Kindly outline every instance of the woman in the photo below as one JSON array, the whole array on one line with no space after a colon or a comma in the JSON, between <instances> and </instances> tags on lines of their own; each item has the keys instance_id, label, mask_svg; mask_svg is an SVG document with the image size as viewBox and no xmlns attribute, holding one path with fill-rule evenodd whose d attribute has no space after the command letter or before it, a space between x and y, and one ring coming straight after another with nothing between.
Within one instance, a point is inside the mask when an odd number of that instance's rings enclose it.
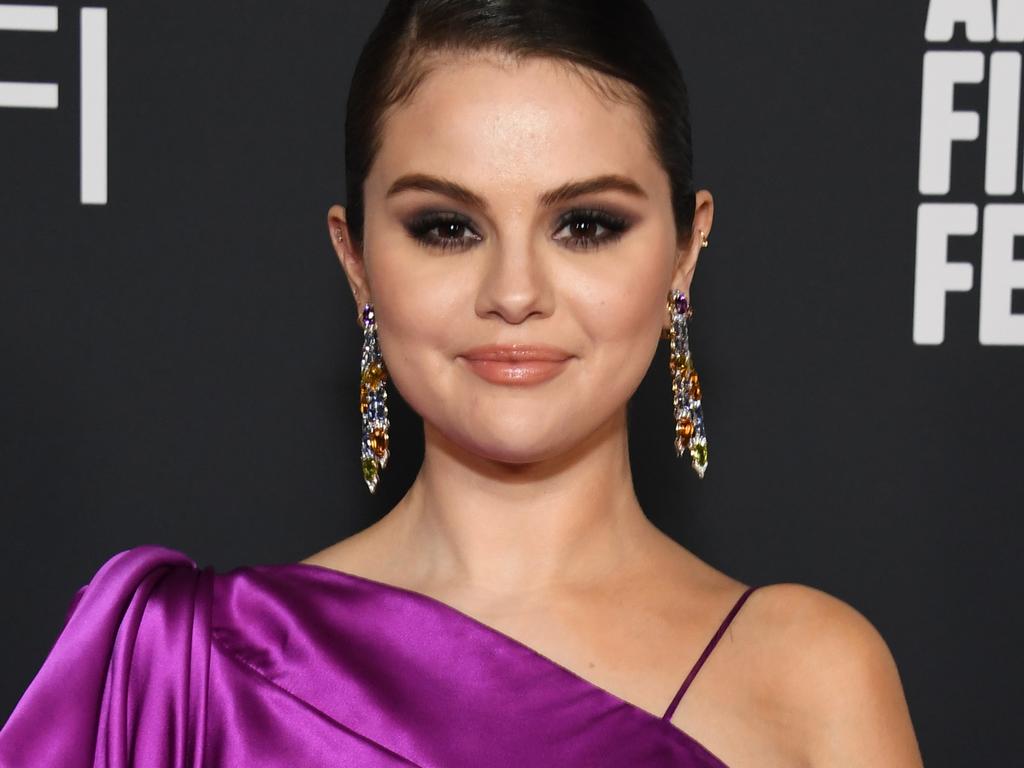
<instances>
[{"instance_id":1,"label":"woman","mask_svg":"<svg viewBox=\"0 0 1024 768\"><path fill-rule=\"evenodd\" d=\"M745 585L707 565L650 524L634 495L627 445L626 407L664 335L670 339L678 453L702 476L708 462L698 379L686 335L692 275L712 228L713 196L693 189L687 91L669 48L643 0L400 0L390 3L355 68L346 121L347 207L331 206L327 229L352 290L364 344L362 364L362 472L371 492L387 478L387 389L397 390L424 420L424 465L405 496L380 522L295 564L252 566L217 575L174 550L145 545L113 556L75 596L64 630L0 736L0 764L7 766L735 766L921 766L921 761L895 664L882 638L862 615L836 598L800 584Z\"/></svg>"}]
</instances>

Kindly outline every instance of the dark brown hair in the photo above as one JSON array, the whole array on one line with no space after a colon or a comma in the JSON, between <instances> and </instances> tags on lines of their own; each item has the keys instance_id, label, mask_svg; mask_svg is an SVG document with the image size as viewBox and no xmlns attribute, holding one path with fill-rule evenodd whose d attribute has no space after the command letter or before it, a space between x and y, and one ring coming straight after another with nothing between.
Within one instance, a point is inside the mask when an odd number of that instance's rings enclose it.
<instances>
[{"instance_id":1,"label":"dark brown hair","mask_svg":"<svg viewBox=\"0 0 1024 768\"><path fill-rule=\"evenodd\" d=\"M643 0L390 0L363 48L354 71L347 104L345 128L346 218L354 246L361 252L364 238L364 184L378 152L388 111L409 98L431 70L431 63L448 54L491 52L514 57L542 57L563 61L607 97L637 104L643 109L649 145L669 176L678 241L690 237L695 205L692 174L692 150L687 89L674 55L653 14ZM593 77L595 72L612 78Z\"/></svg>"}]
</instances>

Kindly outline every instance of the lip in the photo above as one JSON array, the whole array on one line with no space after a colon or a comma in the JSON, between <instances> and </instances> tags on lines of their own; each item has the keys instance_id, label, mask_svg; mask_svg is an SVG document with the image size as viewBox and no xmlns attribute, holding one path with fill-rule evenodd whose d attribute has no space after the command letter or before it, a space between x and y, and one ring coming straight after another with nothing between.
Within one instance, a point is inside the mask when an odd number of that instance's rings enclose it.
<instances>
[{"instance_id":1,"label":"lip","mask_svg":"<svg viewBox=\"0 0 1024 768\"><path fill-rule=\"evenodd\" d=\"M544 345L531 345L521 344L501 345L494 344L476 347L466 351L461 356L469 360L499 361L506 362L530 362L535 361L560 362L572 357L569 353L556 347Z\"/></svg>"},{"instance_id":2,"label":"lip","mask_svg":"<svg viewBox=\"0 0 1024 768\"><path fill-rule=\"evenodd\" d=\"M540 383L555 377L564 370L572 356L564 350L546 345L516 345L489 345L473 348L460 355L472 371L485 380L495 384L524 385Z\"/></svg>"}]
</instances>

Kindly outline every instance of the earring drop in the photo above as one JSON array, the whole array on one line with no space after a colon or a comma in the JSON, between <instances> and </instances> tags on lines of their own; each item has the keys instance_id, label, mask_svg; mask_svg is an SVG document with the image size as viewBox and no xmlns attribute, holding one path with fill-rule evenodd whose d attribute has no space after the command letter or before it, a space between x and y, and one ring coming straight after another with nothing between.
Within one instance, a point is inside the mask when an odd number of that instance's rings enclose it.
<instances>
[{"instance_id":1,"label":"earring drop","mask_svg":"<svg viewBox=\"0 0 1024 768\"><path fill-rule=\"evenodd\" d=\"M698 230L701 238L701 247L706 249L709 245L709 241L702 230Z\"/></svg>"},{"instance_id":2,"label":"earring drop","mask_svg":"<svg viewBox=\"0 0 1024 768\"><path fill-rule=\"evenodd\" d=\"M386 465L389 457L388 410L386 405L387 393L385 386L388 376L379 347L375 314L372 304L364 304L362 314L364 336L361 359L360 392L360 410L362 422L360 451L362 474L371 494L375 492L381 471Z\"/></svg>"},{"instance_id":3,"label":"earring drop","mask_svg":"<svg viewBox=\"0 0 1024 768\"><path fill-rule=\"evenodd\" d=\"M693 313L685 294L676 288L668 293L668 308L671 318L668 333L670 348L669 368L672 376L673 410L675 421L675 451L679 458L688 450L693 468L699 477L703 478L708 462L708 451L701 400L702 394L699 378L694 368L689 346L687 323Z\"/></svg>"}]
</instances>

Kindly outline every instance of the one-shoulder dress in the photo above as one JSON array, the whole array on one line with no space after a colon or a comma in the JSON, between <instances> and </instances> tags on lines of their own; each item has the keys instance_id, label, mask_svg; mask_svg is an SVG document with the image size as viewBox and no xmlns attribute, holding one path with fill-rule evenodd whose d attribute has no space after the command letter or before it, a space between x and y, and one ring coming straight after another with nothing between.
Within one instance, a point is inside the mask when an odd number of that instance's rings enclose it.
<instances>
[{"instance_id":1,"label":"one-shoulder dress","mask_svg":"<svg viewBox=\"0 0 1024 768\"><path fill-rule=\"evenodd\" d=\"M309 564L250 565L219 573L170 548L144 544L113 555L73 597L62 630L41 667L0 732L1 768L270 768L394 768L401 765L429 768L553 768L612 766L725 768L725 764L695 739L669 721L679 701L754 586L748 587L726 616L661 717L633 705L511 637L431 596L357 575Z\"/></svg>"}]
</instances>

